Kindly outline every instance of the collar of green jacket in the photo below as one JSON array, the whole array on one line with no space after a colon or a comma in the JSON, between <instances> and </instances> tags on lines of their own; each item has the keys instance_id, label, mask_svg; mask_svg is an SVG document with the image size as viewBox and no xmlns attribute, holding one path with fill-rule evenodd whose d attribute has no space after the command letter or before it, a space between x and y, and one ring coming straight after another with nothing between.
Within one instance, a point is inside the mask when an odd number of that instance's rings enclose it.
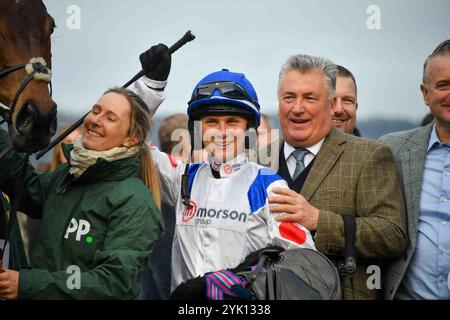
<instances>
[{"instance_id":1,"label":"collar of green jacket","mask_svg":"<svg viewBox=\"0 0 450 320\"><path fill-rule=\"evenodd\" d=\"M114 161L108 161L103 158L98 158L95 164L88 168L78 179L74 179L72 175L67 175L72 178L68 183L75 181L78 183L88 183L104 181L122 181L129 177L139 177L140 165L138 154L136 155ZM70 165L70 153L73 148L73 144L62 144L62 150L64 155L68 161L69 165ZM71 166L66 167L67 173L70 167Z\"/></svg>"}]
</instances>

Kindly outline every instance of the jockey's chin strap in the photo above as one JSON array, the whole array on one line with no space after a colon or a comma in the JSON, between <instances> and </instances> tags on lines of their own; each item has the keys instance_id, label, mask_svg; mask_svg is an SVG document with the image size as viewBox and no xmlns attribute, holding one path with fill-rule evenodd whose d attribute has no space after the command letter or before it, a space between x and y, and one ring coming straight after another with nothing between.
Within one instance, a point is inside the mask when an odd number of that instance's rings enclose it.
<instances>
[{"instance_id":1,"label":"jockey's chin strap","mask_svg":"<svg viewBox=\"0 0 450 320\"><path fill-rule=\"evenodd\" d=\"M52 72L47 66L46 61L41 57L33 57L29 62L25 64L21 64L9 67L0 71L0 78L4 77L12 73L20 70L25 69L27 76L23 81L19 87L9 107L0 102L0 108L8 112L8 115L3 119L5 120L0 121L0 126L4 121L11 125L13 112L14 113L17 102L21 94L29 83L33 80L40 81L44 81L49 83L50 89L50 95L52 95L52 86L51 82Z\"/></svg>"}]
</instances>

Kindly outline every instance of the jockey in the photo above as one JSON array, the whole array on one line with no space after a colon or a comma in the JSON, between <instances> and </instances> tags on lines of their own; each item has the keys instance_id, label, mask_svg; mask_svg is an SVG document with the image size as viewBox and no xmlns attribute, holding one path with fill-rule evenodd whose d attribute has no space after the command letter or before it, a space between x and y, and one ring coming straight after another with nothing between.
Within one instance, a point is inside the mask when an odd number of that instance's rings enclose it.
<instances>
[{"instance_id":1,"label":"jockey","mask_svg":"<svg viewBox=\"0 0 450 320\"><path fill-rule=\"evenodd\" d=\"M188 104L189 128L194 149L205 149L208 153L208 161L187 165L179 161L174 161L171 156L161 152L152 144L150 150L159 172L162 187L163 201L176 207L176 223L172 251L172 291L183 282L210 272L234 267L243 261L248 254L270 245L275 245L286 249L299 247L316 249L310 233L304 226L287 222L277 222L269 211L268 196L274 187L288 187L284 180L269 169L248 160L248 149L253 147L252 139L244 135L246 131L255 131L260 122L260 109L256 93L250 81L241 73L236 73L224 69L212 73L203 78L194 88L191 99ZM156 93L143 84L136 92L148 97ZM154 112L159 104L153 104Z\"/></svg>"}]
</instances>

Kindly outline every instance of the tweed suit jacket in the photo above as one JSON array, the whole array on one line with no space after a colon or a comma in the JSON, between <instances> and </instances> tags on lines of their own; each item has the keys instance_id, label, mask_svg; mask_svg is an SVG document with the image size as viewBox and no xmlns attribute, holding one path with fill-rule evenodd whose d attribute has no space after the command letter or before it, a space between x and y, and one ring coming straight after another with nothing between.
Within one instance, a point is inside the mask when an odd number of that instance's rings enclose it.
<instances>
[{"instance_id":1,"label":"tweed suit jacket","mask_svg":"<svg viewBox=\"0 0 450 320\"><path fill-rule=\"evenodd\" d=\"M357 269L352 279L345 279L342 284L344 299L377 299L382 297L381 290L368 288L367 281L372 274L367 272L367 267L374 264L379 265L382 258L398 257L405 251L407 243L406 223L404 199L399 176L394 158L389 148L375 141L361 138L346 134L334 127L325 139L319 152L316 156L310 172L300 193L310 204L319 209L320 213L315 239L317 249L328 256L336 265L341 261L345 244L343 219L340 215L347 214L356 215L356 233ZM258 154L261 164L270 166L277 173L279 152L282 152L282 143L277 142Z\"/></svg>"},{"instance_id":2,"label":"tweed suit jacket","mask_svg":"<svg viewBox=\"0 0 450 320\"><path fill-rule=\"evenodd\" d=\"M408 232L410 241L405 255L394 261L387 270L384 283L385 290L384 294L386 299L393 299L399 287L414 253L417 241L418 219L419 215L420 197L423 178L426 155L429 141L434 124L434 122L426 126L406 131L389 134L380 138L380 141L390 147L397 162L404 186L407 212Z\"/></svg>"}]
</instances>

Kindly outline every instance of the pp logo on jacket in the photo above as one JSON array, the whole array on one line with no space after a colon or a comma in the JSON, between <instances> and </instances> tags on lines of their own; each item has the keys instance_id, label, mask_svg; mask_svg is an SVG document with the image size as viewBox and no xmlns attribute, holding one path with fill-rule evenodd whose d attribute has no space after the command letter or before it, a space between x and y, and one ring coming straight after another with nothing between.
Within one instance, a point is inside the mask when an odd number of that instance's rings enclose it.
<instances>
[{"instance_id":1,"label":"pp logo on jacket","mask_svg":"<svg viewBox=\"0 0 450 320\"><path fill-rule=\"evenodd\" d=\"M90 230L90 224L88 221L81 219L80 218L78 223L76 219L72 218L70 224L67 229L64 238L67 239L69 238L69 234L76 232L75 241L80 241L81 240L81 236L88 234Z\"/></svg>"}]
</instances>

